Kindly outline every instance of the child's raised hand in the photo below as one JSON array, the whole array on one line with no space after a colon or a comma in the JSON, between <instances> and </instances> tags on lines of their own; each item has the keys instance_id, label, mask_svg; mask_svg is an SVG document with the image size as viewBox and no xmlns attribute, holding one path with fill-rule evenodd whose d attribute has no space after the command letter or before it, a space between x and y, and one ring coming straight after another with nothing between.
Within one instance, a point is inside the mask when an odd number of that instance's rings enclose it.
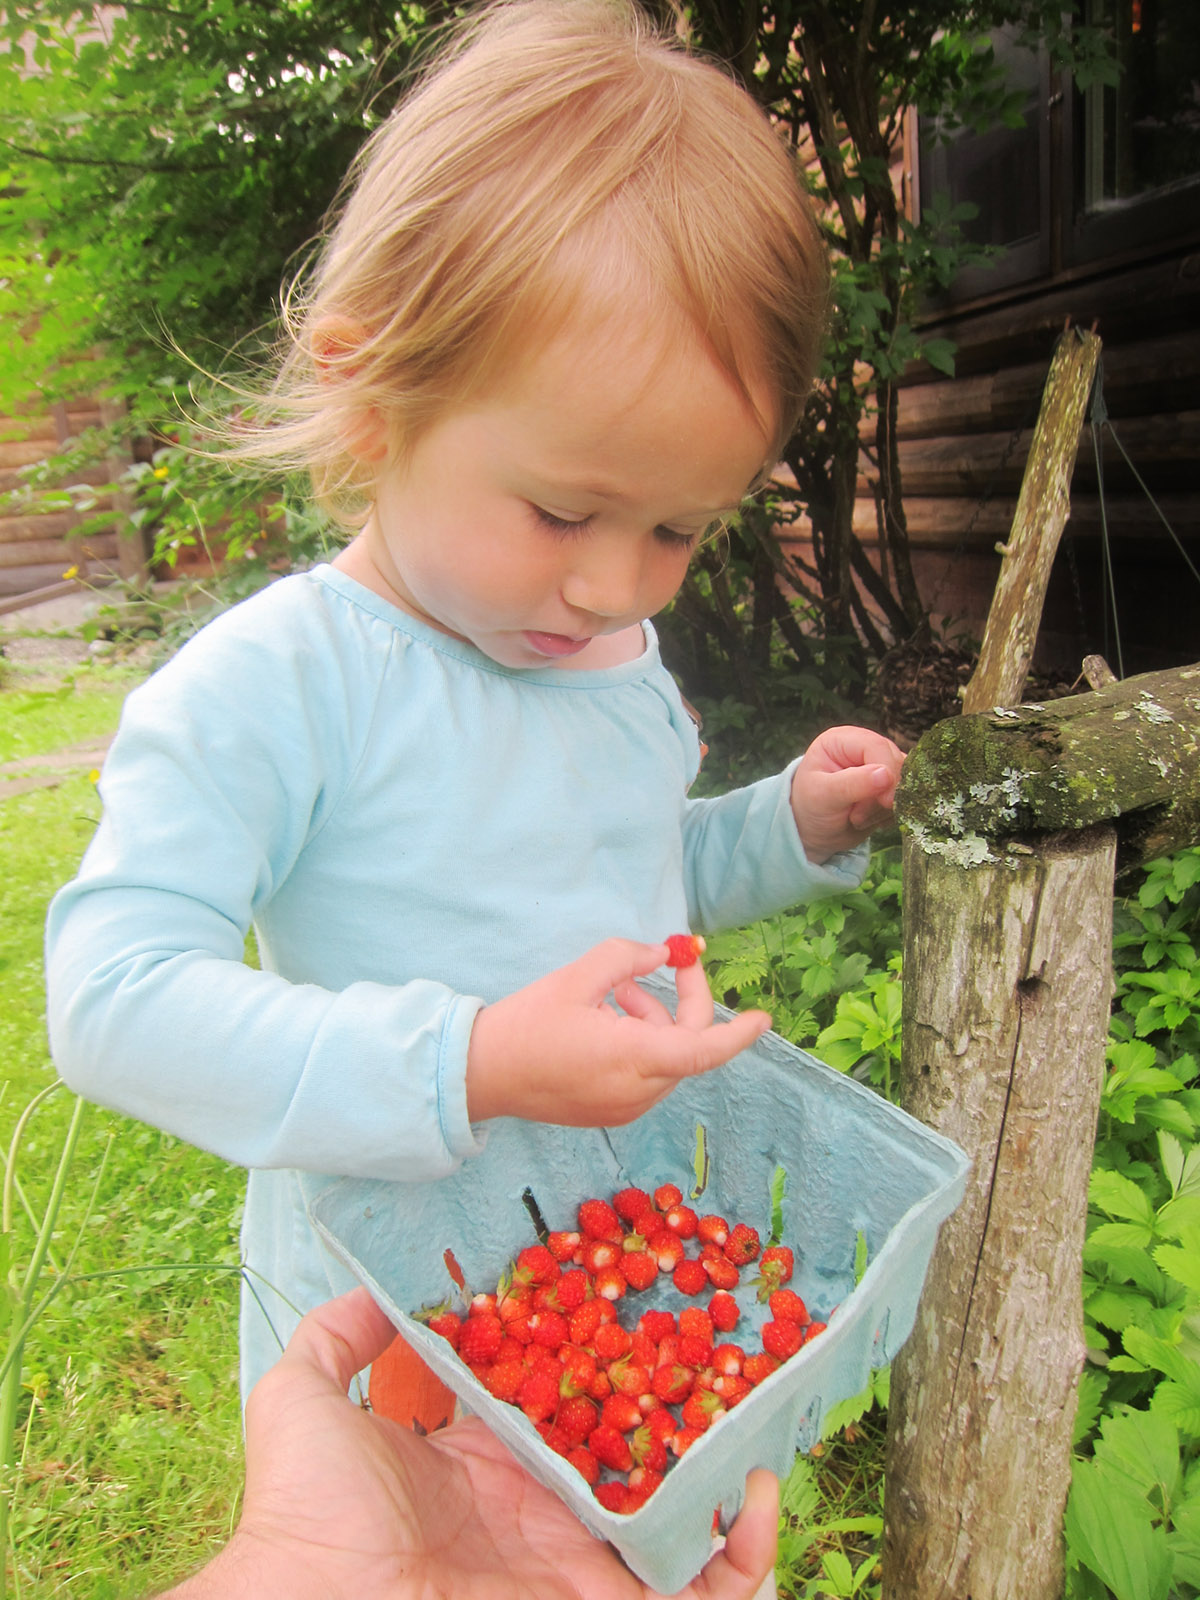
<instances>
[{"instance_id":1,"label":"child's raised hand","mask_svg":"<svg viewBox=\"0 0 1200 1600\"><path fill-rule=\"evenodd\" d=\"M471 1121L506 1115L567 1126L616 1126L632 1121L668 1094L683 1078L717 1068L750 1045L770 1027L770 1017L760 1011L743 1012L727 1022L714 1022L713 1000L700 964L676 972L678 1003L675 1016L634 981L666 963L668 947L613 938L593 948L581 958L478 1012L468 1051L466 1086ZM611 993L622 1010L618 1012L605 1002Z\"/></svg>"},{"instance_id":2,"label":"child's raised hand","mask_svg":"<svg viewBox=\"0 0 1200 1600\"><path fill-rule=\"evenodd\" d=\"M852 725L826 730L811 743L792 777L791 806L806 854L814 864L858 844L890 817L904 756L897 745L883 735Z\"/></svg>"}]
</instances>

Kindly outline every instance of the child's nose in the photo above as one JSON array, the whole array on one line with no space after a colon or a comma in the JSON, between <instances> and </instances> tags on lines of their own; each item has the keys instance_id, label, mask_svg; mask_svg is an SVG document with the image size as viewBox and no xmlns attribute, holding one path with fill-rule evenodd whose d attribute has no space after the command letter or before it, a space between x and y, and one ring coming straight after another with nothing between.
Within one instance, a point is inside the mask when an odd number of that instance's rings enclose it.
<instances>
[{"instance_id":1,"label":"child's nose","mask_svg":"<svg viewBox=\"0 0 1200 1600\"><path fill-rule=\"evenodd\" d=\"M563 597L572 608L598 616L609 617L633 616L637 611L642 577L642 556L631 541L610 542L597 540L591 549L577 551L561 585Z\"/></svg>"}]
</instances>

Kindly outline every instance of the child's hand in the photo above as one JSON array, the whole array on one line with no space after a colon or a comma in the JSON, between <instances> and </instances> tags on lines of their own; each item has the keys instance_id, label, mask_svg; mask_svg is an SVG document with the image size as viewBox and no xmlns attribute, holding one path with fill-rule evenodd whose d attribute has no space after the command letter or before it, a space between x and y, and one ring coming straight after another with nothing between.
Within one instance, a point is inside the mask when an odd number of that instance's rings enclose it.
<instances>
[{"instance_id":1,"label":"child's hand","mask_svg":"<svg viewBox=\"0 0 1200 1600\"><path fill-rule=\"evenodd\" d=\"M667 1095L683 1078L719 1067L755 1041L771 1024L763 1011L743 1012L728 1022L714 1023L713 1000L700 964L676 971L678 1004L675 1016L633 981L665 964L668 948L613 938L595 947L583 957L482 1010L476 1018L468 1052L466 1087L471 1121L506 1115L566 1126L611 1126L629 1123ZM623 1012L605 1003L611 991Z\"/></svg>"},{"instance_id":2,"label":"child's hand","mask_svg":"<svg viewBox=\"0 0 1200 1600\"><path fill-rule=\"evenodd\" d=\"M824 731L807 749L791 780L791 806L808 859L817 865L838 852L854 847L889 818L904 756L897 745L883 735L859 727L845 726Z\"/></svg>"}]
</instances>

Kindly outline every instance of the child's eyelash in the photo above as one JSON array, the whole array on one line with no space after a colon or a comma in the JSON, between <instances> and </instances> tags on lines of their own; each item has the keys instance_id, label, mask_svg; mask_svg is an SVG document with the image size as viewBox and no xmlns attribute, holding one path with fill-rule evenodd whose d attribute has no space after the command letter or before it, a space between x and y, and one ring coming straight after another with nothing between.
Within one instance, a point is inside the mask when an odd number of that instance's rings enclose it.
<instances>
[{"instance_id":1,"label":"child's eyelash","mask_svg":"<svg viewBox=\"0 0 1200 1600\"><path fill-rule=\"evenodd\" d=\"M592 521L591 515L580 519L568 519L559 517L542 507L531 502L531 508L538 521L556 533L565 537L578 536L588 529ZM655 536L661 543L670 547L690 550L699 540L700 535L681 533L660 525L654 530Z\"/></svg>"}]
</instances>

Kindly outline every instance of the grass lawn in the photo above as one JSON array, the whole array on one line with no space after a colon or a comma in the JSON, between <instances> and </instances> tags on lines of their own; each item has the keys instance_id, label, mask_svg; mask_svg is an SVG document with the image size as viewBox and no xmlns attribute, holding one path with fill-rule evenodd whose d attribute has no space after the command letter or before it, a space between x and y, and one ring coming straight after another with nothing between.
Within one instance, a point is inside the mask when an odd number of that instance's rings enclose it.
<instances>
[{"instance_id":1,"label":"grass lawn","mask_svg":"<svg viewBox=\"0 0 1200 1600\"><path fill-rule=\"evenodd\" d=\"M92 1106L85 1111L39 1291L62 1285L26 1340L18 1411L7 1583L11 1596L131 1597L155 1592L197 1564L231 1526L241 1482L239 1410L236 1381L237 1234L243 1182L242 1173L167 1136ZM9 670L0 693L0 913L0 1145L6 1161L5 1242L19 1282L27 1270L42 1215L76 1103L61 1087L33 1113L12 1161L12 1136L24 1109L54 1078L43 1029L42 930L48 899L74 871L99 815L88 752L115 729L123 696L137 678L118 669L83 667L48 687L45 675ZM39 769L36 756L76 746L85 764ZM53 786L24 787L24 776L53 780Z\"/></svg>"}]
</instances>

